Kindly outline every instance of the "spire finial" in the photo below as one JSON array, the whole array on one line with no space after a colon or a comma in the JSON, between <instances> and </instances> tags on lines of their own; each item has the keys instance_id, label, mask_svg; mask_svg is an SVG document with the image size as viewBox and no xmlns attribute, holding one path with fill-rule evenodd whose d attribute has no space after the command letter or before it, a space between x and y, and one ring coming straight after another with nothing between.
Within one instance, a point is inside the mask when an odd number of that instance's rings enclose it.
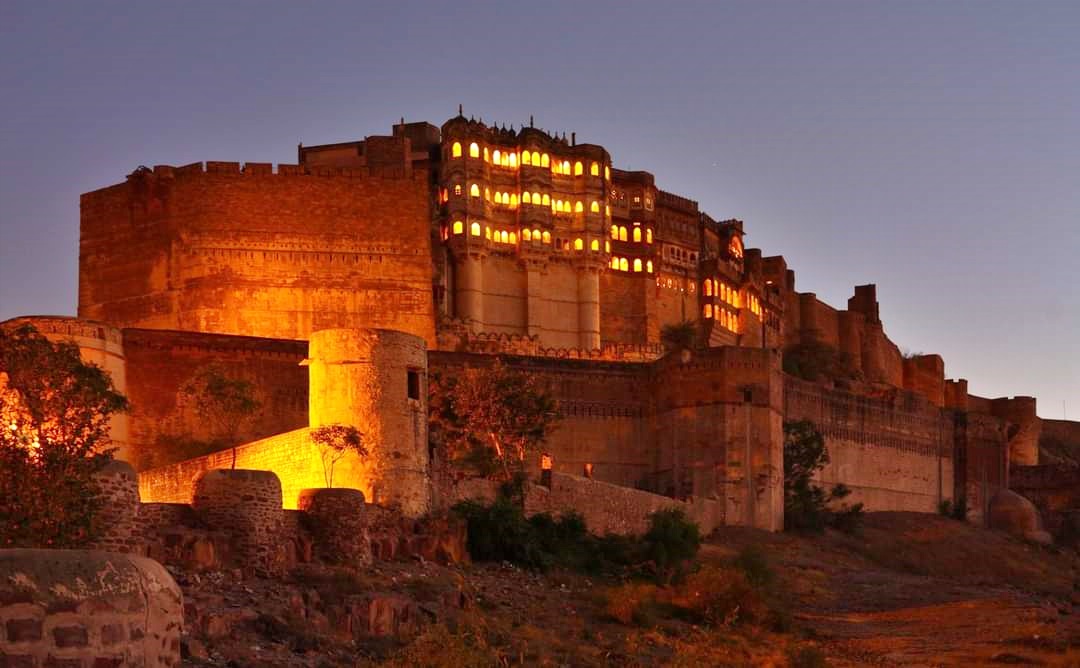
<instances>
[{"instance_id":1,"label":"spire finial","mask_svg":"<svg viewBox=\"0 0 1080 668\"><path fill-rule=\"evenodd\" d=\"M530 115L529 126L531 128L535 127L534 126L534 120L533 115Z\"/></svg>"},{"instance_id":2,"label":"spire finial","mask_svg":"<svg viewBox=\"0 0 1080 668\"><path fill-rule=\"evenodd\" d=\"M463 115L463 106L460 102L459 104L458 114L459 116Z\"/></svg>"}]
</instances>

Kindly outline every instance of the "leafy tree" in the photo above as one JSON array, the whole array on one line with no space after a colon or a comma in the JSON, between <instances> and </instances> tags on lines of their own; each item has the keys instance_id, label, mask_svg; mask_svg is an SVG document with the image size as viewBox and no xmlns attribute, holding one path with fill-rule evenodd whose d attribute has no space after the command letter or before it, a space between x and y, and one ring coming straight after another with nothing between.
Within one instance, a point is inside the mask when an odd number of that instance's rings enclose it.
<instances>
[{"instance_id":1,"label":"leafy tree","mask_svg":"<svg viewBox=\"0 0 1080 668\"><path fill-rule=\"evenodd\" d=\"M686 517L681 508L671 508L656 511L649 516L650 528L643 537L647 556L655 566L658 583L665 584L696 556L701 544L701 537L698 525Z\"/></svg>"},{"instance_id":2,"label":"leafy tree","mask_svg":"<svg viewBox=\"0 0 1080 668\"><path fill-rule=\"evenodd\" d=\"M332 488L334 470L335 464L351 452L362 458L368 456L368 449L364 446L361 432L353 426L338 424L332 424L319 427L311 431L311 438L320 450L321 460L324 471L324 477L327 488Z\"/></svg>"},{"instance_id":3,"label":"leafy tree","mask_svg":"<svg viewBox=\"0 0 1080 668\"><path fill-rule=\"evenodd\" d=\"M784 452L785 529L796 529L821 531L828 525L848 532L856 529L862 517L863 504L843 505L838 511L829 505L850 495L850 489L842 484L836 484L830 492L814 482L813 476L830 461L823 437L811 421L785 421L784 426L785 439Z\"/></svg>"},{"instance_id":4,"label":"leafy tree","mask_svg":"<svg viewBox=\"0 0 1080 668\"><path fill-rule=\"evenodd\" d=\"M108 374L96 365L84 363L74 342L50 342L29 324L15 329L0 330L0 544L4 547L75 547L85 543L91 536L98 507L94 474L113 459L108 434L110 416L127 409L127 400L116 391Z\"/></svg>"},{"instance_id":5,"label":"leafy tree","mask_svg":"<svg viewBox=\"0 0 1080 668\"><path fill-rule=\"evenodd\" d=\"M177 433L159 434L154 452L145 453L140 462L140 469L191 458L232 447L234 451L262 404L257 400L255 385L248 380L230 377L223 365L212 363L198 369L179 389L178 413L197 419L198 429L186 427Z\"/></svg>"},{"instance_id":6,"label":"leafy tree","mask_svg":"<svg viewBox=\"0 0 1080 668\"><path fill-rule=\"evenodd\" d=\"M697 326L693 320L685 320L678 323L663 326L661 330L661 341L667 350L672 350L689 349L694 347L695 341L697 337Z\"/></svg>"},{"instance_id":7,"label":"leafy tree","mask_svg":"<svg viewBox=\"0 0 1080 668\"><path fill-rule=\"evenodd\" d=\"M535 458L540 446L555 427L556 421L555 402L548 390L533 376L512 370L499 360L485 368L468 367L453 375L434 374L429 381L429 418L431 442L448 462L475 467L481 474L508 481L524 469L526 461Z\"/></svg>"}]
</instances>

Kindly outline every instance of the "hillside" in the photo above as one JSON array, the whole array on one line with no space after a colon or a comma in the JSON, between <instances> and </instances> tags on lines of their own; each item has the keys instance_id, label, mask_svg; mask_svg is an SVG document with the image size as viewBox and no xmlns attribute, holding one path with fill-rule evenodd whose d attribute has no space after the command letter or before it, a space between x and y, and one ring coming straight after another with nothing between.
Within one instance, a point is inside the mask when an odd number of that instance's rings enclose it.
<instances>
[{"instance_id":1,"label":"hillside","mask_svg":"<svg viewBox=\"0 0 1080 668\"><path fill-rule=\"evenodd\" d=\"M563 572L533 573L505 564L442 566L425 561L381 562L361 573L305 565L282 582L242 581L223 573L178 574L187 597L186 665L280 666L657 665L686 666L718 665L833 666L894 665L1080 665L1080 597L1073 592L1079 568L1075 553L1032 546L952 520L914 513L871 513L859 537L835 533L809 537L726 527L711 536L695 564L704 573L721 574L704 582L731 582L732 560L757 548L776 577L756 596L741 589L735 606L711 625L685 613L686 593Z\"/></svg>"}]
</instances>

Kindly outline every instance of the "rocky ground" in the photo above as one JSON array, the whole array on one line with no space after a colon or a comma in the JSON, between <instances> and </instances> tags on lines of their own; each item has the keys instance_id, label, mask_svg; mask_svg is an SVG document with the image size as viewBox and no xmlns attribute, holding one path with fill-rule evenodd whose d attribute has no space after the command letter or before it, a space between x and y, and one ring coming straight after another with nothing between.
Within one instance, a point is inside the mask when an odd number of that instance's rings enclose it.
<instances>
[{"instance_id":1,"label":"rocky ground","mask_svg":"<svg viewBox=\"0 0 1080 668\"><path fill-rule=\"evenodd\" d=\"M724 568L749 545L759 546L775 575L769 597L782 613L779 621L744 623L736 613L712 624L657 610L631 619L612 612L620 581L565 572L533 573L506 564L440 565L427 560L381 561L361 571L304 564L280 580L245 579L236 572L173 572L185 591L185 664L193 666L499 666L522 665L580 666L725 665L865 666L1080 665L1080 565L1073 551L1037 547L941 517L904 513L871 513L859 535L801 536L728 528L711 537L699 556L698 566Z\"/></svg>"}]
</instances>

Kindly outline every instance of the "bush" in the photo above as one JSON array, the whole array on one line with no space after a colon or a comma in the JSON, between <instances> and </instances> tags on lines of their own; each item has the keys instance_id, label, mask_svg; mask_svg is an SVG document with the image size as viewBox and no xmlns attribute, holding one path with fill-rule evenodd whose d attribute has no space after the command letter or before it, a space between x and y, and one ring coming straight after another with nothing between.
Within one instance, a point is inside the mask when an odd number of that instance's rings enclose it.
<instances>
[{"instance_id":1,"label":"bush","mask_svg":"<svg viewBox=\"0 0 1080 668\"><path fill-rule=\"evenodd\" d=\"M861 503L851 505L841 504L836 508L829 507L850 495L851 490L842 484L837 484L828 492L813 480L814 475L830 461L823 437L810 421L785 421L784 426L785 437L784 454L785 529L822 531L827 526L851 533L860 526L863 515L863 507Z\"/></svg>"},{"instance_id":2,"label":"bush","mask_svg":"<svg viewBox=\"0 0 1080 668\"><path fill-rule=\"evenodd\" d=\"M643 538L646 557L655 564L657 578L661 583L670 581L671 576L687 562L695 557L700 547L701 541L700 531L697 524L687 519L683 511L677 507L654 512L650 516L650 528Z\"/></svg>"},{"instance_id":3,"label":"bush","mask_svg":"<svg viewBox=\"0 0 1080 668\"><path fill-rule=\"evenodd\" d=\"M655 585L646 583L627 583L607 590L604 603L604 611L611 618L625 625L635 624L646 625L652 620L649 608L654 607L660 592Z\"/></svg>"},{"instance_id":4,"label":"bush","mask_svg":"<svg viewBox=\"0 0 1080 668\"><path fill-rule=\"evenodd\" d=\"M750 584L757 588L769 588L775 580L775 574L769 564L764 552L758 545L753 544L742 548L733 561L733 565L743 573Z\"/></svg>"},{"instance_id":5,"label":"bush","mask_svg":"<svg viewBox=\"0 0 1080 668\"><path fill-rule=\"evenodd\" d=\"M673 605L696 621L712 626L729 626L744 622L753 623L764 621L770 612L763 597L741 570L708 566L688 576L683 584L673 594Z\"/></svg>"}]
</instances>

